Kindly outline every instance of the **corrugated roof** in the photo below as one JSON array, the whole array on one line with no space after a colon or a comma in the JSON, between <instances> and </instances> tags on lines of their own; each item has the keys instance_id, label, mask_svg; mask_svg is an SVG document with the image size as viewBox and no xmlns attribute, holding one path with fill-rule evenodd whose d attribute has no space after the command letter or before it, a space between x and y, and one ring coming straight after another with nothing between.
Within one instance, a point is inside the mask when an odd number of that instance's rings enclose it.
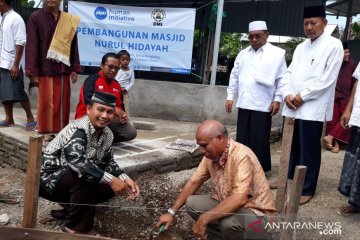
<instances>
[{"instance_id":1,"label":"corrugated roof","mask_svg":"<svg viewBox=\"0 0 360 240\"><path fill-rule=\"evenodd\" d=\"M225 1L224 9L229 15L223 19L222 31L229 32L248 32L248 23L254 20L265 20L271 33L275 35L295 36L297 37L304 36L303 29L303 10L304 6L322 5L324 0L304 0L300 1L296 0L284 0L280 1L261 1L243 2Z\"/></svg>"},{"instance_id":2,"label":"corrugated roof","mask_svg":"<svg viewBox=\"0 0 360 240\"><path fill-rule=\"evenodd\" d=\"M337 0L332 3L329 3L326 7L326 9L327 11L332 13L336 16L344 16L346 17L348 13L348 8L350 1L348 0ZM352 5L350 14L352 15L350 16L355 16L360 13L360 0L352 0Z\"/></svg>"}]
</instances>

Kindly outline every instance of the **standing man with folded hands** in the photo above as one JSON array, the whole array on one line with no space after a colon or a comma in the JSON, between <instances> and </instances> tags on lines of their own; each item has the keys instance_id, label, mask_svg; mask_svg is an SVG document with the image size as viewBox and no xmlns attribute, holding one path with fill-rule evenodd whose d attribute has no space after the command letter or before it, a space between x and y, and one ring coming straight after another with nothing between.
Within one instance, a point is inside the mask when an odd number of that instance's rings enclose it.
<instances>
[{"instance_id":1,"label":"standing man with folded hands","mask_svg":"<svg viewBox=\"0 0 360 240\"><path fill-rule=\"evenodd\" d=\"M295 119L293 138L291 150L288 177L293 178L296 165L303 165L307 167L307 171L300 201L300 204L306 204L312 199L315 193L320 170L321 158L321 139L323 128L323 122L332 120L333 114L334 99L336 82L343 59L344 52L341 41L324 32L327 22L325 10L325 6L312 6L304 8L303 17L303 25L305 34L308 38L296 47L291 64L285 74L282 83L285 84L281 87L283 99L286 104L283 109L282 115L286 117Z\"/></svg>"}]
</instances>

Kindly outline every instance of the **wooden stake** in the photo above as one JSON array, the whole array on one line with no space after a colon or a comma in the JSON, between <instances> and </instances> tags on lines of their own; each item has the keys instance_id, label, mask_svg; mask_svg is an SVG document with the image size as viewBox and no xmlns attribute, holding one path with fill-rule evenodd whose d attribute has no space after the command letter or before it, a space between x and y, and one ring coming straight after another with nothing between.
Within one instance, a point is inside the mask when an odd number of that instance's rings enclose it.
<instances>
[{"instance_id":1,"label":"wooden stake","mask_svg":"<svg viewBox=\"0 0 360 240\"><path fill-rule=\"evenodd\" d=\"M299 205L301 194L302 194L303 186L306 174L307 167L305 166L296 166L295 171L293 182L292 184L290 196L286 211L285 218L285 222L288 223L293 223L297 220L297 216ZM285 240L292 239L293 235L294 229L290 228L287 228L282 231L280 238L280 240Z\"/></svg>"},{"instance_id":2,"label":"wooden stake","mask_svg":"<svg viewBox=\"0 0 360 240\"><path fill-rule=\"evenodd\" d=\"M24 207L22 227L27 228L35 228L37 223L37 216L38 204L39 192L40 174L40 170L42 151L42 146L43 136L39 137L30 137L29 142L27 166L25 188Z\"/></svg>"},{"instance_id":3,"label":"wooden stake","mask_svg":"<svg viewBox=\"0 0 360 240\"><path fill-rule=\"evenodd\" d=\"M290 118L285 118L284 123L283 133L282 140L282 151L280 159L280 164L277 182L277 186L276 201L275 205L278 212L283 212L285 200L286 192L286 188L288 176L289 160L290 160L291 146L293 137L294 125L294 119Z\"/></svg>"}]
</instances>

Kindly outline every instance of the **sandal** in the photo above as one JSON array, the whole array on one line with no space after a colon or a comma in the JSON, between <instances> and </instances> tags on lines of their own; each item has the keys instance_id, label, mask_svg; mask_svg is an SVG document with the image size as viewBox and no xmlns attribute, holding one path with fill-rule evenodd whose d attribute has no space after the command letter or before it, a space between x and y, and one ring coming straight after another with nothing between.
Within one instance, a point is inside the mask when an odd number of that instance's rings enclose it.
<instances>
[{"instance_id":1,"label":"sandal","mask_svg":"<svg viewBox=\"0 0 360 240\"><path fill-rule=\"evenodd\" d=\"M0 127L10 127L14 126L14 123L9 123L5 121L1 121L0 123Z\"/></svg>"},{"instance_id":2,"label":"sandal","mask_svg":"<svg viewBox=\"0 0 360 240\"><path fill-rule=\"evenodd\" d=\"M25 130L28 131L35 131L37 128L37 123L38 122L35 121L25 124Z\"/></svg>"},{"instance_id":3,"label":"sandal","mask_svg":"<svg viewBox=\"0 0 360 240\"><path fill-rule=\"evenodd\" d=\"M18 204L19 202L18 198L10 196L6 194L0 194L0 203L10 204L15 205L13 204Z\"/></svg>"},{"instance_id":4,"label":"sandal","mask_svg":"<svg viewBox=\"0 0 360 240\"><path fill-rule=\"evenodd\" d=\"M360 210L357 209L349 205L345 206L342 206L338 208L336 212L337 212L338 215L346 217L346 216L350 216L351 215L360 213Z\"/></svg>"}]
</instances>

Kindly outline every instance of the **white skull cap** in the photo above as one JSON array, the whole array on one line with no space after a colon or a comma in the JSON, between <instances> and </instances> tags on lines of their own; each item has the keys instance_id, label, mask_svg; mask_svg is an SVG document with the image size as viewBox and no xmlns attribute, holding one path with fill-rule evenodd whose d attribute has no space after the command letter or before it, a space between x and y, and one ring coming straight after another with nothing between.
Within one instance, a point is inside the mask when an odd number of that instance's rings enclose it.
<instances>
[{"instance_id":1,"label":"white skull cap","mask_svg":"<svg viewBox=\"0 0 360 240\"><path fill-rule=\"evenodd\" d=\"M249 32L254 31L263 30L267 30L267 26L265 21L252 21L254 22L250 22L249 25Z\"/></svg>"}]
</instances>

